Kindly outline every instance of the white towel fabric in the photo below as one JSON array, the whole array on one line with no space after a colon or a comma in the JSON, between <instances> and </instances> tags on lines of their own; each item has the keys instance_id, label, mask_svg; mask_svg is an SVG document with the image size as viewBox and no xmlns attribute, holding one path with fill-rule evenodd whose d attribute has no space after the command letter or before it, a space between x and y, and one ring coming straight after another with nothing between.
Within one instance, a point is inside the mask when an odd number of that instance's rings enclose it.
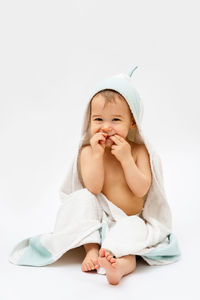
<instances>
[{"instance_id":1,"label":"white towel fabric","mask_svg":"<svg viewBox=\"0 0 200 300\"><path fill-rule=\"evenodd\" d=\"M133 70L128 75L124 74L120 74L112 76L99 83L90 95L89 100L99 91L106 89L112 89L120 93L126 100L132 112L138 128L129 131L128 138L129 140L139 144L144 143L149 153L152 175L152 183L147 195L143 210L140 215L135 215L129 216L121 209L115 205L102 193L95 195L85 188L80 177L79 156L81 147L89 143L88 125L89 121L89 111L90 107L89 102L86 108L83 121L80 144L74 156L70 167L59 191L61 203L60 208L57 215L55 227L52 233L45 234L41 234L35 237L29 238L19 243L13 250L9 258L10 262L21 265L43 266L54 262L62 256L66 251L84 244L93 242L98 243L104 248L110 251L115 257L119 257L130 254L139 255L150 265L159 265L171 263L177 261L180 256L180 252L176 238L172 231L172 218L170 209L165 194L161 160L159 156L153 148L153 147L144 135L141 125L143 114L143 105L141 100L131 81L131 77ZM98 274L105 274L104 270L102 268L98 269Z\"/></svg>"}]
</instances>

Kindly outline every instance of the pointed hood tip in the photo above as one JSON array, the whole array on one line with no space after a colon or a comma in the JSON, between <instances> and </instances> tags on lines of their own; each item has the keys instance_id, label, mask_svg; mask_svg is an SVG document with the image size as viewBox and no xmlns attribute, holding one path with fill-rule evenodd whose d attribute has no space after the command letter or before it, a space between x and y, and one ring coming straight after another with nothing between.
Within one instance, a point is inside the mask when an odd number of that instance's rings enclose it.
<instances>
[{"instance_id":1,"label":"pointed hood tip","mask_svg":"<svg viewBox=\"0 0 200 300\"><path fill-rule=\"evenodd\" d=\"M139 66L134 66L133 69L132 67L128 73L128 76L131 77L133 73L138 67Z\"/></svg>"}]
</instances>

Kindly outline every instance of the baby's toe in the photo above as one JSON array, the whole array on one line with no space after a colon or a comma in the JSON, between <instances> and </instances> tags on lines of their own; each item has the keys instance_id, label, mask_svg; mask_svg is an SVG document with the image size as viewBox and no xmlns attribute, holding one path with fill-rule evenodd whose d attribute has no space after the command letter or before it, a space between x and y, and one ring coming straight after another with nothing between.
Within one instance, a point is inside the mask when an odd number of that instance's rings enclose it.
<instances>
[{"instance_id":1,"label":"baby's toe","mask_svg":"<svg viewBox=\"0 0 200 300\"><path fill-rule=\"evenodd\" d=\"M98 260L94 261L94 267L96 268L100 267Z\"/></svg>"},{"instance_id":2,"label":"baby's toe","mask_svg":"<svg viewBox=\"0 0 200 300\"><path fill-rule=\"evenodd\" d=\"M89 270L92 270L93 266L93 264L91 263L89 263Z\"/></svg>"},{"instance_id":3,"label":"baby's toe","mask_svg":"<svg viewBox=\"0 0 200 300\"><path fill-rule=\"evenodd\" d=\"M99 253L100 258L101 257L105 256L105 249L104 248L100 248Z\"/></svg>"},{"instance_id":4,"label":"baby's toe","mask_svg":"<svg viewBox=\"0 0 200 300\"><path fill-rule=\"evenodd\" d=\"M94 268L95 270L95 264L92 262L90 263L92 271Z\"/></svg>"},{"instance_id":5,"label":"baby's toe","mask_svg":"<svg viewBox=\"0 0 200 300\"><path fill-rule=\"evenodd\" d=\"M111 263L115 263L116 261L116 259L112 257L110 260Z\"/></svg>"},{"instance_id":6,"label":"baby's toe","mask_svg":"<svg viewBox=\"0 0 200 300\"><path fill-rule=\"evenodd\" d=\"M87 266L85 267L86 271L88 271L90 267L88 263L84 266Z\"/></svg>"},{"instance_id":7,"label":"baby's toe","mask_svg":"<svg viewBox=\"0 0 200 300\"><path fill-rule=\"evenodd\" d=\"M112 263L116 261L111 255L108 255L107 258L108 261Z\"/></svg>"},{"instance_id":8,"label":"baby's toe","mask_svg":"<svg viewBox=\"0 0 200 300\"><path fill-rule=\"evenodd\" d=\"M106 259L110 254L110 253L106 251L105 253Z\"/></svg>"}]
</instances>

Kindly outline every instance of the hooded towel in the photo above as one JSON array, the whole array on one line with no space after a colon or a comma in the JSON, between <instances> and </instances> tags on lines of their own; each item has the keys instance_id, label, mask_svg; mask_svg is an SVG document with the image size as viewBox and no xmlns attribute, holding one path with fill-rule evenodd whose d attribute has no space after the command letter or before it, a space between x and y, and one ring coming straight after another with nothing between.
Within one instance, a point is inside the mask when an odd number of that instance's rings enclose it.
<instances>
[{"instance_id":1,"label":"hooded towel","mask_svg":"<svg viewBox=\"0 0 200 300\"><path fill-rule=\"evenodd\" d=\"M104 248L111 252L115 257L119 257L131 254L140 256L150 265L161 265L171 263L177 261L180 256L180 252L176 237L172 232L172 218L165 191L164 184L161 160L158 154L145 136L142 130L143 106L141 99L132 82L132 75L137 67L133 67L128 74L121 73L107 78L100 82L90 93L89 100L84 113L83 123L80 142L66 176L62 184L59 192L61 204L56 217L56 223L53 231L28 238L18 243L11 253L9 257L10 262L19 265L44 266L52 263L56 261L67 251L87 243L98 243ZM127 136L129 140L138 144L145 144L147 150L149 154L152 176L152 180L151 185L146 196L143 209L140 215L129 216L112 202L102 193L95 195L90 192L84 185L80 173L80 165L79 160L81 147L89 144L90 137L89 132L90 101L95 94L106 89L110 89L116 91L122 95L127 102L136 122L136 128L130 129ZM101 274L105 274L104 270L101 268L96 271Z\"/></svg>"}]
</instances>

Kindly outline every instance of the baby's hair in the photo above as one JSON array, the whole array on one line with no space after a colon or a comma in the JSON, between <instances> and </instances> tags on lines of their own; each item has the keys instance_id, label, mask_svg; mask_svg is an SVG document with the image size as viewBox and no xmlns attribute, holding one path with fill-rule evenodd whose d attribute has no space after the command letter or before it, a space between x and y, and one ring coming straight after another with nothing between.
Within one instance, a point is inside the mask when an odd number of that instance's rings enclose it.
<instances>
[{"instance_id":1,"label":"baby's hair","mask_svg":"<svg viewBox=\"0 0 200 300\"><path fill-rule=\"evenodd\" d=\"M116 95L121 101L126 101L124 97L121 94L114 90L110 89L104 89L106 90L102 90L94 95L91 100L90 103L90 114L91 112L91 103L93 99L96 95L102 95L105 100L104 104L104 108L108 103L114 103L112 102L116 103L116 97L115 99ZM134 120L133 114L132 113L129 107L129 110L131 118L132 119Z\"/></svg>"}]
</instances>

